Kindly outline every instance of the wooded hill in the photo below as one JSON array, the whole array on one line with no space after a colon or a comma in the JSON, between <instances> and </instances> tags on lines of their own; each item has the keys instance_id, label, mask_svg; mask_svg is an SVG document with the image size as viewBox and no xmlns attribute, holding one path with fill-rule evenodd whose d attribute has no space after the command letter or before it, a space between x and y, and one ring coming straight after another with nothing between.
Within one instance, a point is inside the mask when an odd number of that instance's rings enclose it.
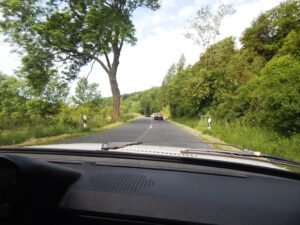
<instances>
[{"instance_id":1,"label":"wooded hill","mask_svg":"<svg viewBox=\"0 0 300 225\"><path fill-rule=\"evenodd\" d=\"M238 121L244 125L265 128L286 136L298 134L300 129L300 0L289 0L262 14L252 22L251 26L244 31L240 41L243 47L237 48L237 41L230 37L224 39L210 46L201 56L198 62L193 65L185 65L184 55L177 63L172 65L168 71L161 86L142 92L123 97L122 110L126 112L137 111L146 115L159 111L169 111L172 117L186 117L199 118L199 115L207 114L224 123L230 123Z\"/></svg>"},{"instance_id":2,"label":"wooded hill","mask_svg":"<svg viewBox=\"0 0 300 225\"><path fill-rule=\"evenodd\" d=\"M251 26L244 31L240 40L242 48L237 48L237 41L230 36L208 47L195 64L191 65L185 65L184 55L169 68L161 86L131 95L123 97L122 108L123 112L137 111L145 115L160 111L173 120L201 131L202 133L212 135L228 143L249 149L282 156L293 160L300 161L300 75L300 0L289 0L262 14L252 22ZM208 115L212 117L212 129L207 129L207 125L200 122L201 115Z\"/></svg>"}]
</instances>

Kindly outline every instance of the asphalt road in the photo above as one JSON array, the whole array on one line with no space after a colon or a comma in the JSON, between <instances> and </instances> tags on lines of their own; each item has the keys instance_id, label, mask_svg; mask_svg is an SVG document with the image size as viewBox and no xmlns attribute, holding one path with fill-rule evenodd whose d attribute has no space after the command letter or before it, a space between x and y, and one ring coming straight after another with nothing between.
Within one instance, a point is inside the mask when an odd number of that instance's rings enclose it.
<instances>
[{"instance_id":1,"label":"asphalt road","mask_svg":"<svg viewBox=\"0 0 300 225\"><path fill-rule=\"evenodd\" d=\"M63 141L62 143L97 143L120 142L141 142L146 145L150 145L169 146L176 147L199 148L209 148L207 144L201 142L197 137L193 135L181 128L167 121L156 121L151 118L140 118L142 119L135 120L127 124L120 127L111 129L104 132L95 133L90 135L80 137Z\"/></svg>"}]
</instances>

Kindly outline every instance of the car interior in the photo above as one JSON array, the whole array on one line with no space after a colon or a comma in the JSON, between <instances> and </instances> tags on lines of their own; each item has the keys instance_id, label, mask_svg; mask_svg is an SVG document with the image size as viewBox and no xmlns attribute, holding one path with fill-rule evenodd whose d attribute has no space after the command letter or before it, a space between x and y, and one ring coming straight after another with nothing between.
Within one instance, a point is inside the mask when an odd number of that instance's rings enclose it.
<instances>
[{"instance_id":1,"label":"car interior","mask_svg":"<svg viewBox=\"0 0 300 225\"><path fill-rule=\"evenodd\" d=\"M96 152L28 149L17 150L11 149L0 149L0 225L23 224L58 224L62 225L81 224L209 224L270 224L274 225L279 224L289 225L300 224L300 176L295 173L281 170L200 159L175 158L165 156L124 154L111 151Z\"/></svg>"}]
</instances>

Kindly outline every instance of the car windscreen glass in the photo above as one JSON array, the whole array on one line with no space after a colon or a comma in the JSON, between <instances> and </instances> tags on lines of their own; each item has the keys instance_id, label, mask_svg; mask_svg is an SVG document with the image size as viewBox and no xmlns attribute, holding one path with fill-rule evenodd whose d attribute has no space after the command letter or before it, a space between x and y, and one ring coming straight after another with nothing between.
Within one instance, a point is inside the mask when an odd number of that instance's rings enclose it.
<instances>
[{"instance_id":1,"label":"car windscreen glass","mask_svg":"<svg viewBox=\"0 0 300 225\"><path fill-rule=\"evenodd\" d=\"M20 1L2 0L0 4L0 122L0 146L20 147L54 144L75 144L74 149L91 148L95 143L104 145L108 143L144 143L143 151L158 152L162 147L180 148L180 155L185 151L185 157L192 157L191 152L199 151L210 156L214 150L228 151L227 157L246 157L245 152L260 152L255 157L273 163L294 161L300 163L299 143L300 135L299 110L300 106L299 89L299 74L300 70L299 49L300 29L299 25L300 5L298 0L242 1L233 0L227 1L171 1L148 0L104 1ZM120 146L130 149L126 144Z\"/></svg>"}]
</instances>

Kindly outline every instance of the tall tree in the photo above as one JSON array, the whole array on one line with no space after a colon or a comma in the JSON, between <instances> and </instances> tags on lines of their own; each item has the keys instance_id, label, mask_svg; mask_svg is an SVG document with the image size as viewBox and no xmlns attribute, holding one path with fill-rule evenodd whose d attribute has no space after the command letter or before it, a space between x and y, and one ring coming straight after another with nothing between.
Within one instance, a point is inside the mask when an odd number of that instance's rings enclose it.
<instances>
[{"instance_id":1,"label":"tall tree","mask_svg":"<svg viewBox=\"0 0 300 225\"><path fill-rule=\"evenodd\" d=\"M35 88L42 90L52 75L59 71L68 79L72 79L77 76L82 66L92 62L98 62L107 74L109 78L113 99L113 117L119 117L120 101L120 93L117 81L117 73L121 51L125 42L133 45L137 42L134 35L135 29L131 19L132 14L138 7L145 7L155 10L160 7L159 0L48 0L44 1L38 0L2 0L0 3L2 18L0 24L1 29L7 34L11 41L21 47L21 53L26 53L22 60L23 64L22 71L30 81Z\"/></svg>"},{"instance_id":2,"label":"tall tree","mask_svg":"<svg viewBox=\"0 0 300 225\"><path fill-rule=\"evenodd\" d=\"M185 58L184 54L182 54L179 59L178 64L177 62L176 67L177 71L183 70L185 66L186 62L186 58Z\"/></svg>"},{"instance_id":3,"label":"tall tree","mask_svg":"<svg viewBox=\"0 0 300 225\"><path fill-rule=\"evenodd\" d=\"M168 91L168 86L169 88L170 83L174 77L175 77L178 72L184 70L185 64L186 64L186 60L184 54L182 54L176 64L173 63L168 70L163 80L160 93L161 105L162 107L167 105L169 104L167 95Z\"/></svg>"},{"instance_id":4,"label":"tall tree","mask_svg":"<svg viewBox=\"0 0 300 225\"><path fill-rule=\"evenodd\" d=\"M222 20L227 16L235 13L235 11L231 5L221 4L218 8L217 12L213 13L210 7L208 6L200 8L196 13L196 15L190 22L190 31L184 35L186 38L194 40L195 43L201 46L203 52L211 45L215 43L216 38L219 34L219 32Z\"/></svg>"}]
</instances>

